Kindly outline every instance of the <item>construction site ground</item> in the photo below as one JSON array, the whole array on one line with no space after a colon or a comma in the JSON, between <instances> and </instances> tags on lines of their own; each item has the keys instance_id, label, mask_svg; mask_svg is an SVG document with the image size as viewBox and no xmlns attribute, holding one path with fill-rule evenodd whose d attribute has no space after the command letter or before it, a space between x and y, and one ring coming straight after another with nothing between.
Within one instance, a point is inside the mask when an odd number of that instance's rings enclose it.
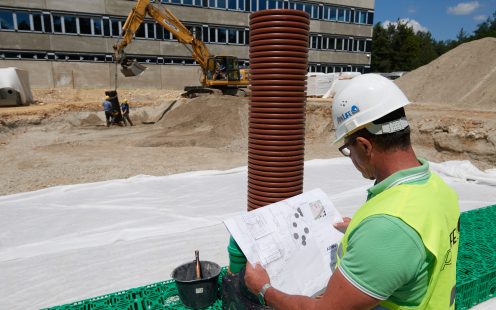
<instances>
[{"instance_id":1,"label":"construction site ground","mask_svg":"<svg viewBox=\"0 0 496 310\"><path fill-rule=\"evenodd\" d=\"M105 89L82 90L64 89L34 89L33 93L36 103L26 107L14 107L0 108L0 151L2 162L0 169L0 195L31 191L53 186L126 178L137 175L166 175L189 171L214 169L220 170L247 165L247 138L249 97L241 97L208 95L190 99L180 98L180 91L153 90L119 90L119 99L127 98L130 102L133 127L106 126L101 104ZM469 160L482 170L496 166L496 107L424 102L415 102L407 107L407 115L412 127L414 148L419 156L434 162L450 160ZM328 158L341 156L336 145L331 144L334 136L329 99L308 98L306 126L305 159Z\"/></svg>"}]
</instances>

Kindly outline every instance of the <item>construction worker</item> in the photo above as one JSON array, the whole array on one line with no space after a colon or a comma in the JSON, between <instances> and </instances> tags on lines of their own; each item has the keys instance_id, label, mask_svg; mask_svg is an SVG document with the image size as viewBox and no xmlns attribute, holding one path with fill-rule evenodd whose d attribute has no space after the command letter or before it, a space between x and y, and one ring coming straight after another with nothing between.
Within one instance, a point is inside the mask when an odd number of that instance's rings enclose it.
<instances>
[{"instance_id":1,"label":"construction worker","mask_svg":"<svg viewBox=\"0 0 496 310\"><path fill-rule=\"evenodd\" d=\"M130 126L133 126L133 124L129 117L129 107L128 100L126 99L124 99L122 104L121 105L122 114L123 118L124 126L127 126L126 121L129 122Z\"/></svg>"},{"instance_id":2,"label":"construction worker","mask_svg":"<svg viewBox=\"0 0 496 310\"><path fill-rule=\"evenodd\" d=\"M110 97L106 95L105 99L102 104L105 113L106 123L107 127L109 127L112 121L112 105L110 101L109 102Z\"/></svg>"},{"instance_id":3,"label":"construction worker","mask_svg":"<svg viewBox=\"0 0 496 310\"><path fill-rule=\"evenodd\" d=\"M344 156L350 157L355 167L366 179L375 180L374 184L367 192L367 200L352 217L334 225L345 233L338 248L335 266L330 266L334 271L321 298L313 298L286 294L272 287L265 269L259 264L246 264L245 281L251 292L258 295L260 300L277 309L454 309L456 277L456 265L459 235L459 211L457 195L438 175L430 171L428 161L417 158L410 142L410 129L403 107L410 103L399 88L391 81L377 74L365 74L352 79L334 97L332 111L336 135L334 143L345 141L339 149Z\"/></svg>"}]
</instances>

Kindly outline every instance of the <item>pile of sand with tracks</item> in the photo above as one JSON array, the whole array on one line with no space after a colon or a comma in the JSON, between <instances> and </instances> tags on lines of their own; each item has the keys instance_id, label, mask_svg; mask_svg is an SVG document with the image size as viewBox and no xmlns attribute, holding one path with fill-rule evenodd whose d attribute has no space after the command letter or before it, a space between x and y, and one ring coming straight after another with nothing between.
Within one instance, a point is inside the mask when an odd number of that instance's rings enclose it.
<instances>
[{"instance_id":1,"label":"pile of sand with tracks","mask_svg":"<svg viewBox=\"0 0 496 310\"><path fill-rule=\"evenodd\" d=\"M397 85L404 91L410 100L418 102L431 102L448 103L458 105L464 105L468 108L475 108L482 107L496 109L496 38L489 37L463 44L448 52L428 64L408 73L396 81Z\"/></svg>"}]
</instances>

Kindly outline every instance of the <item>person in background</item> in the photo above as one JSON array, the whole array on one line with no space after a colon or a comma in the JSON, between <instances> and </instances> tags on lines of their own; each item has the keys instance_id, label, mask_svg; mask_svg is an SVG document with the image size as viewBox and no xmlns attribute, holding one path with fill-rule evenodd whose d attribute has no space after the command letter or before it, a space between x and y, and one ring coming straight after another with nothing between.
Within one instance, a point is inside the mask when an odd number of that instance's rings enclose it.
<instances>
[{"instance_id":1,"label":"person in background","mask_svg":"<svg viewBox=\"0 0 496 310\"><path fill-rule=\"evenodd\" d=\"M112 105L110 101L109 102L110 97L106 95L105 99L102 104L105 113L106 123L107 127L109 127L112 121Z\"/></svg>"},{"instance_id":2,"label":"person in background","mask_svg":"<svg viewBox=\"0 0 496 310\"><path fill-rule=\"evenodd\" d=\"M121 105L122 114L123 118L124 125L127 126L126 121L129 122L130 126L133 126L133 124L131 120L130 121L129 112L129 107L128 100L126 99L124 99L122 104Z\"/></svg>"},{"instance_id":3,"label":"person in background","mask_svg":"<svg viewBox=\"0 0 496 310\"><path fill-rule=\"evenodd\" d=\"M334 224L344 234L336 254L336 265L329 267L334 271L321 298L285 294L271 286L268 274L260 264L246 264L245 281L250 291L258 296L261 302L277 309L454 309L456 286L456 264L460 235L458 198L456 192L451 188L435 173L430 171L428 161L417 157L410 142L410 127L403 107L410 103L401 90L391 81L377 74L365 74L353 78L335 95L332 105L333 122L336 130L336 142L344 141L339 149L344 156L349 157L357 170L367 179L376 181L368 190L366 201L350 219L345 217L344 222Z\"/></svg>"}]
</instances>

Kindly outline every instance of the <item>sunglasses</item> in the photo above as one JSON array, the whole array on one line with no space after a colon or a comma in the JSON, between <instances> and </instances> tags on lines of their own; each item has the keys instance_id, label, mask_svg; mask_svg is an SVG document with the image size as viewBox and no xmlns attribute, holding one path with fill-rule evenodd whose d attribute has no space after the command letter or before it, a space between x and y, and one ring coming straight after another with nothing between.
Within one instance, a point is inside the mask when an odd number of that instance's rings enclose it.
<instances>
[{"instance_id":1,"label":"sunglasses","mask_svg":"<svg viewBox=\"0 0 496 310\"><path fill-rule=\"evenodd\" d=\"M351 155L351 152L349 148L348 147L353 144L356 140L356 137L354 137L352 138L342 146L338 148L340 149L339 150L343 156L348 157Z\"/></svg>"}]
</instances>

